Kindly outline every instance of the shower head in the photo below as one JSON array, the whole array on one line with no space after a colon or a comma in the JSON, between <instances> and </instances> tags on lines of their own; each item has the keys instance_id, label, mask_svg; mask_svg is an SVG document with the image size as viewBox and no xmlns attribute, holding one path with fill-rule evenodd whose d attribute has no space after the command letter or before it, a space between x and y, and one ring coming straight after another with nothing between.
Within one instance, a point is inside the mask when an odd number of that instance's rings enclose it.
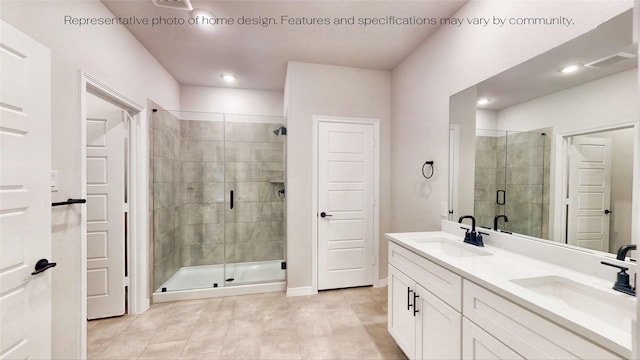
<instances>
[{"instance_id":1,"label":"shower head","mask_svg":"<svg viewBox=\"0 0 640 360\"><path fill-rule=\"evenodd\" d=\"M287 131L286 127L282 126L278 128L273 130L273 132L276 136L283 135L287 135Z\"/></svg>"}]
</instances>

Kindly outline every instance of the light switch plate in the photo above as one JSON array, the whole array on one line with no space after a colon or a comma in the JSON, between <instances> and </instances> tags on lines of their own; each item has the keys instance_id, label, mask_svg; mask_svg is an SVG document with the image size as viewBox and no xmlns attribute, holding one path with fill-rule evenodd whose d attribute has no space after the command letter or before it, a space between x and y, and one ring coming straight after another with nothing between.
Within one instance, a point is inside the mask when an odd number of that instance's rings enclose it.
<instances>
[{"instance_id":1,"label":"light switch plate","mask_svg":"<svg viewBox=\"0 0 640 360\"><path fill-rule=\"evenodd\" d=\"M58 171L56 170L52 170L51 173L51 192L57 192L58 190Z\"/></svg>"},{"instance_id":2,"label":"light switch plate","mask_svg":"<svg viewBox=\"0 0 640 360\"><path fill-rule=\"evenodd\" d=\"M441 202L440 207L440 213L441 217L448 217L448 212L449 214L448 207L448 203L446 202Z\"/></svg>"}]
</instances>

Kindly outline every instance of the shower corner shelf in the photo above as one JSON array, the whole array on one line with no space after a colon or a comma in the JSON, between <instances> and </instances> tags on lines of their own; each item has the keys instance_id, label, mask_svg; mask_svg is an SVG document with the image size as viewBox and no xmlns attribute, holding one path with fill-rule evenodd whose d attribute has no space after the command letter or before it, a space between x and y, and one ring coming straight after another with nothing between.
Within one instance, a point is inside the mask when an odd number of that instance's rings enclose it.
<instances>
[{"instance_id":1,"label":"shower corner shelf","mask_svg":"<svg viewBox=\"0 0 640 360\"><path fill-rule=\"evenodd\" d=\"M269 180L270 183L275 184L284 184L284 180Z\"/></svg>"}]
</instances>

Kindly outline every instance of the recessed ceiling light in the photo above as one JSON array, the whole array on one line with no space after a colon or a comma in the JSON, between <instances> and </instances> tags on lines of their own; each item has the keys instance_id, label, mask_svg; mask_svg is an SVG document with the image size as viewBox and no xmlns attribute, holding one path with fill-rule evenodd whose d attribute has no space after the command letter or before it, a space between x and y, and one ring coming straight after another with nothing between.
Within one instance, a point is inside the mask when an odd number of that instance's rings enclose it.
<instances>
[{"instance_id":1,"label":"recessed ceiling light","mask_svg":"<svg viewBox=\"0 0 640 360\"><path fill-rule=\"evenodd\" d=\"M560 72L565 74L572 73L580 69L581 65L577 64L573 64L562 67L560 70Z\"/></svg>"},{"instance_id":2,"label":"recessed ceiling light","mask_svg":"<svg viewBox=\"0 0 640 360\"><path fill-rule=\"evenodd\" d=\"M230 83L234 82L237 80L236 76L235 76L231 74L223 74L220 76L225 82Z\"/></svg>"},{"instance_id":3,"label":"recessed ceiling light","mask_svg":"<svg viewBox=\"0 0 640 360\"><path fill-rule=\"evenodd\" d=\"M211 29L215 28L216 20L215 15L207 11L198 9L192 11L192 18L195 19L195 24L199 25L203 29Z\"/></svg>"},{"instance_id":4,"label":"recessed ceiling light","mask_svg":"<svg viewBox=\"0 0 640 360\"><path fill-rule=\"evenodd\" d=\"M487 98L481 98L477 101L477 105L481 105L479 106L485 105L491 102L491 99Z\"/></svg>"}]
</instances>

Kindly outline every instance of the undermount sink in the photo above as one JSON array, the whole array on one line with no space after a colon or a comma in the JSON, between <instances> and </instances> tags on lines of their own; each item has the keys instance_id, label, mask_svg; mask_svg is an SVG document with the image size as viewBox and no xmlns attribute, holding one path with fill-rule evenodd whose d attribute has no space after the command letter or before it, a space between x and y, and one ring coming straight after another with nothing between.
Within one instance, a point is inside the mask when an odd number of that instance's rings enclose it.
<instances>
[{"instance_id":1,"label":"undermount sink","mask_svg":"<svg viewBox=\"0 0 640 360\"><path fill-rule=\"evenodd\" d=\"M635 309L634 298L628 295L609 292L562 277L554 275L528 278L514 279L511 282L545 297L561 307L563 312L578 312L585 316L607 324L622 331L627 332L631 331L631 321L635 316Z\"/></svg>"},{"instance_id":2,"label":"undermount sink","mask_svg":"<svg viewBox=\"0 0 640 360\"><path fill-rule=\"evenodd\" d=\"M482 256L493 255L493 254L476 247L461 242L457 243L450 240L439 239L435 238L418 238L413 240L418 243L427 247L431 250L438 251L448 256L457 257L463 257Z\"/></svg>"}]
</instances>

